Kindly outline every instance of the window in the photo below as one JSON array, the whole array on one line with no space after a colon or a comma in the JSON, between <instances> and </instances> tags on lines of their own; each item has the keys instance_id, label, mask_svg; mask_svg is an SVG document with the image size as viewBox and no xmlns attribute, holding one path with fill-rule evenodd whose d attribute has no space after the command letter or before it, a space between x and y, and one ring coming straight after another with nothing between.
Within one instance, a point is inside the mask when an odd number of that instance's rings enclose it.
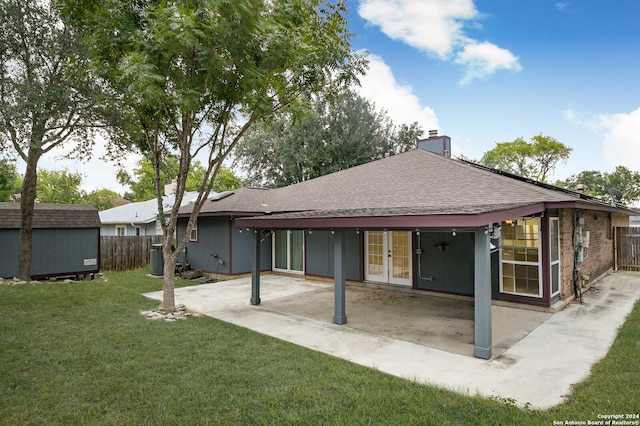
<instances>
[{"instance_id":1,"label":"window","mask_svg":"<svg viewBox=\"0 0 640 426\"><path fill-rule=\"evenodd\" d=\"M558 218L549 218L549 235L550 253L551 293L552 297L560 292L560 243L559 220Z\"/></svg>"},{"instance_id":2,"label":"window","mask_svg":"<svg viewBox=\"0 0 640 426\"><path fill-rule=\"evenodd\" d=\"M300 230L276 230L273 239L273 269L277 270L296 273L302 273L304 268L304 231Z\"/></svg>"},{"instance_id":3,"label":"window","mask_svg":"<svg viewBox=\"0 0 640 426\"><path fill-rule=\"evenodd\" d=\"M501 223L504 237L504 243L501 250L501 292L529 296L542 297L541 261L540 221L537 217L533 219L521 219Z\"/></svg>"},{"instance_id":4,"label":"window","mask_svg":"<svg viewBox=\"0 0 640 426\"><path fill-rule=\"evenodd\" d=\"M125 236L126 234L126 225L116 225L116 235L119 236Z\"/></svg>"},{"instance_id":5,"label":"window","mask_svg":"<svg viewBox=\"0 0 640 426\"><path fill-rule=\"evenodd\" d=\"M198 241L198 237L197 220L194 223L192 230L191 228L190 239L188 239L192 242L196 242Z\"/></svg>"}]
</instances>

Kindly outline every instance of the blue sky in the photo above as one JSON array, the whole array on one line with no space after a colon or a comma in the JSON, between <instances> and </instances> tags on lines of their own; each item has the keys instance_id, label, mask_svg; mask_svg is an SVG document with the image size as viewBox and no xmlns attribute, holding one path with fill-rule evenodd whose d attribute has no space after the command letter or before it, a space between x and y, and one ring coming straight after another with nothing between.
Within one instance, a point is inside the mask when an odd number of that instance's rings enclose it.
<instances>
[{"instance_id":1,"label":"blue sky","mask_svg":"<svg viewBox=\"0 0 640 426\"><path fill-rule=\"evenodd\" d=\"M616 1L470 0L349 0L349 28L354 35L353 48L369 50L371 62L368 75L362 79L361 93L389 112L395 123L419 121L425 130L436 129L452 138L454 156L461 154L478 159L497 142L511 141L521 136L526 140L539 133L554 137L574 150L566 164L559 164L551 180L561 179L584 170L612 171L619 164L640 172L640 2L633 0Z\"/></svg>"},{"instance_id":2,"label":"blue sky","mask_svg":"<svg viewBox=\"0 0 640 426\"><path fill-rule=\"evenodd\" d=\"M353 48L369 50L370 68L362 82L361 93L387 111L396 124L418 121L425 131L436 129L452 138L453 154L478 159L497 142L512 141L520 136L527 140L539 133L553 137L574 149L566 164L559 164L551 180L562 179L584 170L612 171L619 164L640 172L640 0L577 0L571 1L523 0L347 0L348 16ZM84 174L84 183L88 190L107 187L123 193L126 189L116 183L114 164L99 160L101 151L97 145L92 160L85 164L52 157L42 159L39 167L51 169L67 168ZM131 170L136 156L128 156L125 162Z\"/></svg>"}]
</instances>

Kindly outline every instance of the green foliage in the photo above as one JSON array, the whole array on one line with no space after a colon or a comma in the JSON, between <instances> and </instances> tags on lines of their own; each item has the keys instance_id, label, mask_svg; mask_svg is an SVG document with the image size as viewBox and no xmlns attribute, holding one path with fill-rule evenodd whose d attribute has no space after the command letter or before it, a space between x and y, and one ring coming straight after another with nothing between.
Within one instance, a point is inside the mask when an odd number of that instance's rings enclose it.
<instances>
[{"instance_id":1,"label":"green foliage","mask_svg":"<svg viewBox=\"0 0 640 426\"><path fill-rule=\"evenodd\" d=\"M66 169L60 170L52 170L40 169L38 173L37 192L38 201L42 203L67 204L78 204L82 203L84 195L81 187L83 176L79 173L70 171Z\"/></svg>"},{"instance_id":2,"label":"green foliage","mask_svg":"<svg viewBox=\"0 0 640 426\"><path fill-rule=\"evenodd\" d=\"M527 142L521 137L511 142L498 142L492 150L486 151L480 161L481 164L540 181L545 182L559 161L568 159L573 150L552 137L540 134L531 138L531 143Z\"/></svg>"},{"instance_id":3,"label":"green foliage","mask_svg":"<svg viewBox=\"0 0 640 426\"><path fill-rule=\"evenodd\" d=\"M405 151L414 147L417 139L423 133L418 123L395 125L384 111L378 111L373 103L350 91L345 91L338 97L318 97L313 103L311 110L299 111L289 111L270 120L263 126L253 128L236 150L238 160L248 177L248 184L260 186L280 187L314 178Z\"/></svg>"},{"instance_id":4,"label":"green foliage","mask_svg":"<svg viewBox=\"0 0 640 426\"><path fill-rule=\"evenodd\" d=\"M0 160L0 202L6 202L15 201L15 196L19 193L21 184L21 178L17 172L15 164L12 163L7 160Z\"/></svg>"},{"instance_id":5,"label":"green foliage","mask_svg":"<svg viewBox=\"0 0 640 426\"><path fill-rule=\"evenodd\" d=\"M579 183L585 186L585 192L590 195L609 201L611 196L608 193L608 189L615 188L623 193L623 199L619 201L626 205L632 205L640 200L640 173L632 171L623 166L617 166L614 171L610 173L593 170L589 171L585 171L572 175L568 178L556 183L559 186L565 187L569 189L576 189Z\"/></svg>"},{"instance_id":6,"label":"green foliage","mask_svg":"<svg viewBox=\"0 0 640 426\"><path fill-rule=\"evenodd\" d=\"M51 170L41 169L38 171L37 194L38 202L44 203L65 204L87 204L92 205L100 211L114 207L114 202L120 198L119 194L109 189L99 189L87 193L82 187L83 174L72 172L66 169L58 170Z\"/></svg>"},{"instance_id":7,"label":"green foliage","mask_svg":"<svg viewBox=\"0 0 640 426\"><path fill-rule=\"evenodd\" d=\"M85 194L82 199L82 203L92 205L99 211L107 210L115 206L115 201L121 198L119 194L114 191L104 188L102 189L98 189Z\"/></svg>"},{"instance_id":8,"label":"green foliage","mask_svg":"<svg viewBox=\"0 0 640 426\"><path fill-rule=\"evenodd\" d=\"M126 171L122 169L118 171L117 176L119 183L130 186L133 201L144 201L156 198L155 179L155 171L151 161L147 158L143 158L137 162L137 167L133 171L133 176L130 176ZM213 191L220 192L237 189L242 185L241 180L228 168L222 165L214 182ZM176 180L180 166L178 157L170 155L163 159L160 169L160 177L161 191L164 191L164 185ZM187 178L185 190L189 192L195 191L199 191L205 176L206 170L200 161L196 160L191 165Z\"/></svg>"}]
</instances>

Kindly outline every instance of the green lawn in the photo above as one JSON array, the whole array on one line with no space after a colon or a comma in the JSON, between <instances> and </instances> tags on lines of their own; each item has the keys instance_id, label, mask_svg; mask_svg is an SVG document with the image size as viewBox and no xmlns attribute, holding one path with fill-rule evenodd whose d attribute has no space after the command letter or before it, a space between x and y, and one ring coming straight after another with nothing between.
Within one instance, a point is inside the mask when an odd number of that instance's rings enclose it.
<instances>
[{"instance_id":1,"label":"green lawn","mask_svg":"<svg viewBox=\"0 0 640 426\"><path fill-rule=\"evenodd\" d=\"M262 335L207 317L196 318L170 323L146 320L138 312L156 307L157 303L142 297L141 293L161 289L161 280L146 277L146 269L123 273L107 272L107 281L10 286L0 285L0 425L51 424L185 425L198 424L302 424L353 425L452 424L549 425L556 421L598 420L597 414L624 414L640 412L640 303L636 305L606 358L594 367L592 377L576 386L569 402L550 411L522 410L508 402L462 395L414 383Z\"/></svg>"}]
</instances>

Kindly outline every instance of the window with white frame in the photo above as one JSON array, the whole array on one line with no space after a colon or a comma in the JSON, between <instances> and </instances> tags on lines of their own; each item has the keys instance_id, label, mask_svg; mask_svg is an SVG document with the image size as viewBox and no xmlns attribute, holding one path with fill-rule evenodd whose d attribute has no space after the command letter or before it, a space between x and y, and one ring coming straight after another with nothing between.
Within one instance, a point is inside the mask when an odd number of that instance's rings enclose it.
<instances>
[{"instance_id":1,"label":"window with white frame","mask_svg":"<svg viewBox=\"0 0 640 426\"><path fill-rule=\"evenodd\" d=\"M542 274L540 224L540 218L532 218L502 222L502 230L504 237L504 241L501 251L501 292L527 296L542 297Z\"/></svg>"},{"instance_id":2,"label":"window with white frame","mask_svg":"<svg viewBox=\"0 0 640 426\"><path fill-rule=\"evenodd\" d=\"M190 239L188 239L192 242L197 242L198 240L198 236L197 219L194 223L190 233Z\"/></svg>"},{"instance_id":3,"label":"window with white frame","mask_svg":"<svg viewBox=\"0 0 640 426\"><path fill-rule=\"evenodd\" d=\"M117 236L125 236L126 234L126 225L116 225L115 227Z\"/></svg>"},{"instance_id":4,"label":"window with white frame","mask_svg":"<svg viewBox=\"0 0 640 426\"><path fill-rule=\"evenodd\" d=\"M554 296L560 292L560 284L561 280L560 275L561 268L560 267L560 236L559 219L557 217L549 219L549 228L550 260L550 271L551 295Z\"/></svg>"}]
</instances>

